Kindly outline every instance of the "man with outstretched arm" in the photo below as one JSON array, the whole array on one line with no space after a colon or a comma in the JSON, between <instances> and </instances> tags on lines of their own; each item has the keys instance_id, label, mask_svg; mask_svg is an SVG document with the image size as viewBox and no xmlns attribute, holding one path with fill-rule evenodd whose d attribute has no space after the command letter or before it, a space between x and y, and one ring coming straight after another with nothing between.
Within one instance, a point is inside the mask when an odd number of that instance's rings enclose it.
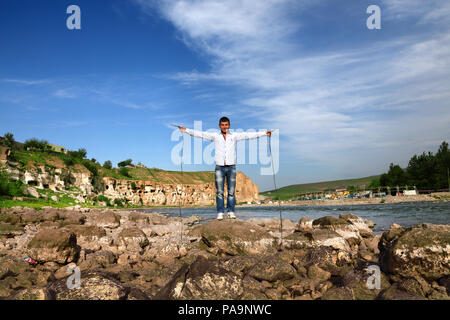
<instances>
[{"instance_id":1,"label":"man with outstretched arm","mask_svg":"<svg viewBox=\"0 0 450 320\"><path fill-rule=\"evenodd\" d=\"M180 126L179 128L181 132L185 132L192 136L202 138L210 141L214 141L215 145L215 182L217 193L216 199L217 215L217 220L222 220L225 212L224 201L224 186L225 178L227 181L227 190L228 194L227 201L227 209L228 217L233 219L237 218L234 213L235 209L235 196L236 174L236 145L237 141L247 139L252 139L267 135L271 136L271 131L262 132L240 133L235 132L233 133L229 131L230 125L230 120L226 117L222 117L219 122L220 132L213 133L193 130Z\"/></svg>"}]
</instances>

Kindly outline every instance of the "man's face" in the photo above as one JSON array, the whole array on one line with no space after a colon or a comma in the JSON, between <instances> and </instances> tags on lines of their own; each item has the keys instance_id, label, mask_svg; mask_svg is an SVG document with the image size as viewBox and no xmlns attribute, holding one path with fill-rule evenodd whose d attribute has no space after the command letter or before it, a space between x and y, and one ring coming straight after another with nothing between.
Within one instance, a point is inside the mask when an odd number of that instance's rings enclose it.
<instances>
[{"instance_id":1,"label":"man's face","mask_svg":"<svg viewBox=\"0 0 450 320\"><path fill-rule=\"evenodd\" d=\"M225 122L221 122L220 121L219 126L222 132L226 132L230 127L230 123L227 121Z\"/></svg>"}]
</instances>

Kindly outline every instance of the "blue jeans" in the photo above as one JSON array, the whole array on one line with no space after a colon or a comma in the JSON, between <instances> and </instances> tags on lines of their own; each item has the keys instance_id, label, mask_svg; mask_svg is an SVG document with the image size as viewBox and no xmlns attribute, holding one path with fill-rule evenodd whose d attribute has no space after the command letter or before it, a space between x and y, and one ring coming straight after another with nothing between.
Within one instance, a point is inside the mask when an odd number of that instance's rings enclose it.
<instances>
[{"instance_id":1,"label":"blue jeans","mask_svg":"<svg viewBox=\"0 0 450 320\"><path fill-rule=\"evenodd\" d=\"M236 174L236 166L232 165L220 166L216 165L215 170L215 183L217 191L216 201L217 211L219 213L225 213L224 200L224 189L225 177L227 181L227 190L228 194L227 199L227 212L234 212L235 208L235 196Z\"/></svg>"}]
</instances>

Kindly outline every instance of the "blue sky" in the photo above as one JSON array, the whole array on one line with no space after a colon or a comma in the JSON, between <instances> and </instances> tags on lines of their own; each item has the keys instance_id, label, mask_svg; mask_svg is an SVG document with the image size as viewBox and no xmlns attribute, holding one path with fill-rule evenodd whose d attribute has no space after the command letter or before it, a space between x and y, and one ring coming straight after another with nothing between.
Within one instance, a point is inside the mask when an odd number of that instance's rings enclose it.
<instances>
[{"instance_id":1,"label":"blue sky","mask_svg":"<svg viewBox=\"0 0 450 320\"><path fill-rule=\"evenodd\" d=\"M346 1L344 6L332 0L284 1L218 1L212 0L158 1L136 0L86 1L15 0L0 2L0 134L11 131L19 142L34 137L73 149L86 148L90 157L100 161L111 160L114 164L129 157L148 166L171 170L180 169L171 160L171 150L178 143L170 140L173 129L167 125L175 122L192 128L194 121L202 120L204 129L216 128L218 119L224 115L230 117L232 128L250 129L275 128L280 132L278 186L301 183L368 176L385 172L391 161L405 167L413 154L437 150L441 142L450 140L450 3L446 1L392 0ZM273 177L260 174L261 163L238 167L264 190L273 188ZM366 8L372 3L381 7L381 30L368 30ZM68 30L66 8L74 3L81 8L81 30ZM184 165L184 170L213 170L213 165Z\"/></svg>"}]
</instances>

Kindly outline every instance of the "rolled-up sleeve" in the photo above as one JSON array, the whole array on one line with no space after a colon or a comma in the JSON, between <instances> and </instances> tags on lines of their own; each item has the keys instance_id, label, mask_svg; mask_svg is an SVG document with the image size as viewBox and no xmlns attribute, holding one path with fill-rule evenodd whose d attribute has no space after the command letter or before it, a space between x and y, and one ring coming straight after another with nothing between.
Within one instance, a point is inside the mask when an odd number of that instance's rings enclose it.
<instances>
[{"instance_id":1,"label":"rolled-up sleeve","mask_svg":"<svg viewBox=\"0 0 450 320\"><path fill-rule=\"evenodd\" d=\"M252 139L264 136L266 136L267 132L268 131L261 131L257 132L244 132L236 133L237 136L236 140Z\"/></svg>"},{"instance_id":2,"label":"rolled-up sleeve","mask_svg":"<svg viewBox=\"0 0 450 320\"><path fill-rule=\"evenodd\" d=\"M202 138L207 140L212 141L214 140L214 134L212 133L201 131L194 130L186 128L186 133L194 137Z\"/></svg>"}]
</instances>

